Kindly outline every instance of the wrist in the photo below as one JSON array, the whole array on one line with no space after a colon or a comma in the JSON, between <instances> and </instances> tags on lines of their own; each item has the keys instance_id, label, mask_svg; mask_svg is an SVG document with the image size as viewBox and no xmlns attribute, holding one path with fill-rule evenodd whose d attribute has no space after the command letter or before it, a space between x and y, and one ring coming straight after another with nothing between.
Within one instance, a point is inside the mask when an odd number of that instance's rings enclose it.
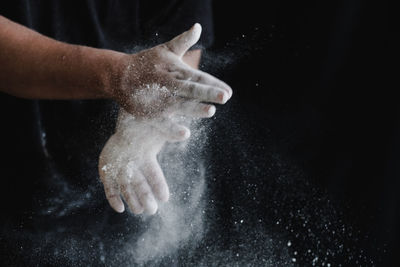
<instances>
[{"instance_id":1,"label":"wrist","mask_svg":"<svg viewBox=\"0 0 400 267\"><path fill-rule=\"evenodd\" d=\"M139 75L138 70L142 70L137 66L139 65L136 60L136 56L126 54L108 50L105 53L108 55L103 57L105 61L103 70L102 71L103 83L102 90L101 90L105 98L113 99L117 102L124 108L129 111L129 110L133 110L129 99L133 93L133 89L138 87L140 83Z\"/></svg>"},{"instance_id":2,"label":"wrist","mask_svg":"<svg viewBox=\"0 0 400 267\"><path fill-rule=\"evenodd\" d=\"M118 93L118 89L121 85L122 76L126 54L110 50L99 49L97 59L94 63L93 69L95 70L98 83L94 85L97 89L98 94L99 94L98 98L106 98L115 100Z\"/></svg>"}]
</instances>

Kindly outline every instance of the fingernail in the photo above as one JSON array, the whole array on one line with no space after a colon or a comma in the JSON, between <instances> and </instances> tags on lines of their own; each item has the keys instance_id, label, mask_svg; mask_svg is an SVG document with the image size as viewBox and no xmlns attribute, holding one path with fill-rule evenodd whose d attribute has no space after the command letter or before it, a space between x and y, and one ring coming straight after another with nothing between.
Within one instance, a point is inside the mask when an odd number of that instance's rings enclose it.
<instances>
[{"instance_id":1,"label":"fingernail","mask_svg":"<svg viewBox=\"0 0 400 267\"><path fill-rule=\"evenodd\" d=\"M204 109L205 112L207 112L207 116L210 117L211 117L215 114L216 110L215 106L209 105L211 106L206 106Z\"/></svg>"},{"instance_id":2,"label":"fingernail","mask_svg":"<svg viewBox=\"0 0 400 267\"><path fill-rule=\"evenodd\" d=\"M225 104L227 102L228 98L227 94L223 93L219 93L218 96L218 101L223 104Z\"/></svg>"},{"instance_id":3,"label":"fingernail","mask_svg":"<svg viewBox=\"0 0 400 267\"><path fill-rule=\"evenodd\" d=\"M125 210L123 203L122 205L118 204L117 205L116 203L115 208L118 213L123 213Z\"/></svg>"},{"instance_id":4,"label":"fingernail","mask_svg":"<svg viewBox=\"0 0 400 267\"><path fill-rule=\"evenodd\" d=\"M180 137L184 140L190 137L190 131L185 129L186 130L180 130L179 133Z\"/></svg>"}]
</instances>

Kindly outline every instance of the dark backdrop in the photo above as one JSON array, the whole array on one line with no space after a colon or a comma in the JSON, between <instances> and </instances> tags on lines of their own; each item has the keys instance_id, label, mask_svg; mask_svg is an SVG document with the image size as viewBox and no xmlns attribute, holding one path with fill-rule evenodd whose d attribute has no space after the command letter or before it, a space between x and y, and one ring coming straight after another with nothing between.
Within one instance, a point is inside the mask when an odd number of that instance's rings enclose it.
<instances>
[{"instance_id":1,"label":"dark backdrop","mask_svg":"<svg viewBox=\"0 0 400 267\"><path fill-rule=\"evenodd\" d=\"M227 202L234 203L263 215L267 223L274 224L277 217L284 218L297 235L293 234L294 239L302 242L304 255L299 257L301 266L309 266L313 259L308 257L305 248L316 241L296 220L289 219L299 207L312 206L307 215L315 222L311 229L318 231L327 222L320 218L325 215L327 220L341 229L346 226L354 230L340 236L322 231L318 234L321 242L332 242L325 248L343 246L347 248L333 256L335 265L350 266L390 266L393 255L398 252L400 187L399 176L399 108L390 92L391 86L388 81L387 51L388 33L387 8L385 1L373 4L363 1L317 1L313 2L293 1L252 1L246 2L214 1L216 44L205 56L203 67L222 76L234 89L234 97L227 107L222 107L221 111L227 119L215 122L216 136L229 147L238 147L236 152L219 151L216 147L214 152L221 169L231 170L229 177L220 175L219 194L222 198L221 211L225 219L236 215L222 208ZM304 178L286 178L285 184L276 181L282 174L280 168L292 168L296 165L296 172L291 171L290 176L301 176ZM270 170L277 154L287 165ZM258 189L240 194L240 188L245 184L255 184ZM328 198L327 203L314 196L315 190ZM256 195L264 201L252 202L248 196ZM262 169L263 176L251 172L257 166ZM227 157L227 152L231 159L221 163L221 158ZM250 171L233 166L246 166ZM236 193L226 193L228 189Z\"/></svg>"},{"instance_id":2,"label":"dark backdrop","mask_svg":"<svg viewBox=\"0 0 400 267\"><path fill-rule=\"evenodd\" d=\"M209 265L224 261L229 266L255 263L258 267L266 258L274 266L286 266L293 264L304 266L396 266L390 257L396 254L399 232L399 135L399 109L388 81L387 52L388 23L386 2L371 4L361 0L323 1L253 1L243 2L214 0L215 44L204 52L202 68L228 82L234 88L234 96L227 105L220 107L212 122L208 150L213 160L208 168L208 187L209 231L192 252L183 250L178 252L181 261L188 265L192 261L194 266L207 257ZM106 227L120 224L125 230L127 222L124 216L112 213L101 195L105 205L101 210L86 209L61 219L40 221L38 229L48 229L57 224L65 225L68 231L56 234L70 239L72 232L81 235L81 229L101 229L100 236L107 248L107 239L121 238ZM46 259L35 259L35 245L22 246L14 241L0 240L5 244L0 247L2 256L15 253L10 262L18 262L23 257L33 257L35 263ZM26 154L5 155L16 158L24 157L28 167L24 171L29 173L36 164L28 150ZM88 249L88 263L98 255L96 248ZM3 207L7 207L13 196L3 195ZM17 229L26 227L16 219L10 228ZM21 209L31 210L30 203L21 200ZM19 124L11 116L5 125ZM8 191L8 181L2 181L3 191ZM20 131L21 139L30 142L30 136L24 139L25 131ZM225 250L232 252L226 256L222 252L214 257L215 253ZM32 212L24 214L28 221ZM15 192L20 188L16 186L9 192ZM36 183L28 179L28 185Z\"/></svg>"}]
</instances>

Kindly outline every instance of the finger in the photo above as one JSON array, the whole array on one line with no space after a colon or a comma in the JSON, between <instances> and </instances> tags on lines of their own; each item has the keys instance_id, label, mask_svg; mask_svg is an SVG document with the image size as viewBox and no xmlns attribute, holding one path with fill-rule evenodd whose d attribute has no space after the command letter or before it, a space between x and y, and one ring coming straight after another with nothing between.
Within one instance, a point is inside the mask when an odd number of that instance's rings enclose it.
<instances>
[{"instance_id":1,"label":"finger","mask_svg":"<svg viewBox=\"0 0 400 267\"><path fill-rule=\"evenodd\" d=\"M103 179L102 182L103 182L105 194L108 201L110 205L115 211L120 213L124 212L125 208L120 196L120 193L116 186L113 182L109 182L107 179Z\"/></svg>"},{"instance_id":2,"label":"finger","mask_svg":"<svg viewBox=\"0 0 400 267\"><path fill-rule=\"evenodd\" d=\"M189 138L191 133L190 134L190 130L187 127L180 125L177 123L168 118L162 118L164 119L156 120L152 120L149 124L161 132L169 142L174 142L183 141Z\"/></svg>"},{"instance_id":3,"label":"finger","mask_svg":"<svg viewBox=\"0 0 400 267\"><path fill-rule=\"evenodd\" d=\"M126 183L121 184L121 192L131 211L135 214L142 214L144 209L140 202L137 196L135 191L133 190L129 184L130 183L125 182Z\"/></svg>"},{"instance_id":4,"label":"finger","mask_svg":"<svg viewBox=\"0 0 400 267\"><path fill-rule=\"evenodd\" d=\"M200 24L198 23L197 23L192 26L192 28L185 32L177 36L168 42L165 43L166 47L171 51L180 57L182 57L190 47L192 47L199 40L201 33L202 29Z\"/></svg>"},{"instance_id":5,"label":"finger","mask_svg":"<svg viewBox=\"0 0 400 267\"><path fill-rule=\"evenodd\" d=\"M212 117L215 113L216 109L214 105L200 103L195 101L180 101L173 107L174 109L174 114L190 117L195 118L208 118Z\"/></svg>"},{"instance_id":6,"label":"finger","mask_svg":"<svg viewBox=\"0 0 400 267\"><path fill-rule=\"evenodd\" d=\"M169 190L165 177L161 168L159 164L156 159L153 159L145 164L142 168L143 175L145 176L150 186L155 197L160 201L166 202L169 198Z\"/></svg>"},{"instance_id":7,"label":"finger","mask_svg":"<svg viewBox=\"0 0 400 267\"><path fill-rule=\"evenodd\" d=\"M132 191L133 189L136 193L141 204L144 209L145 212L149 214L153 214L157 211L158 205L154 197L150 187L147 181L143 175L140 171L136 171L134 175L134 178L131 183Z\"/></svg>"},{"instance_id":8,"label":"finger","mask_svg":"<svg viewBox=\"0 0 400 267\"><path fill-rule=\"evenodd\" d=\"M224 82L209 74L205 72L191 68L183 67L175 71L176 73L176 78L182 80L186 80L212 86L223 89L224 90L228 93L229 98L231 97L233 92L232 91L231 87Z\"/></svg>"},{"instance_id":9,"label":"finger","mask_svg":"<svg viewBox=\"0 0 400 267\"><path fill-rule=\"evenodd\" d=\"M178 96L185 97L193 99L200 101L216 103L220 104L224 104L228 101L229 97L228 93L222 89L212 86L197 83L190 81L177 81L175 86L178 88L176 92Z\"/></svg>"}]
</instances>

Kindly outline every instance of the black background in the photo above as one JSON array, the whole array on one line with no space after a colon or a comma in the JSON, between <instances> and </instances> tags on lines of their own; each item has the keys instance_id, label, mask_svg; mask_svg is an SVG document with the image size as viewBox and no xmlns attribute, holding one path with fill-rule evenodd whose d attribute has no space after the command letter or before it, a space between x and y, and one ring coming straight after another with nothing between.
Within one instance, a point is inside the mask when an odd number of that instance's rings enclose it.
<instances>
[{"instance_id":1,"label":"black background","mask_svg":"<svg viewBox=\"0 0 400 267\"><path fill-rule=\"evenodd\" d=\"M323 190L340 206L347 221L360 231L361 238L369 236L356 244L372 256L380 259L376 264L380 266L391 266L391 257L398 251L399 203L399 108L391 94L392 86L388 81L387 41L388 33L387 7L385 2L371 4L363 1L317 1L313 2L293 1L252 1L236 3L225 1L214 1L216 43L213 49L216 53L225 53L233 59L222 67L224 78L235 89L230 112L243 113L245 120L251 121L249 131L245 138L249 143L257 142L276 150L288 160L300 167L314 185ZM222 182L221 188L237 188L231 184L239 185L239 175L232 174L231 180ZM234 146L235 139L232 134L216 134L224 142ZM222 70L205 60L204 67L216 72ZM378 246L384 247L387 253L372 251ZM263 157L261 152L257 155L249 153L251 158ZM229 127L227 123L217 129L222 131ZM237 155L237 164L246 160ZM236 197L228 194L227 198L232 200ZM269 158L265 152L265 162ZM266 189L265 194L269 193L270 189Z\"/></svg>"},{"instance_id":2,"label":"black background","mask_svg":"<svg viewBox=\"0 0 400 267\"><path fill-rule=\"evenodd\" d=\"M371 4L361 0L323 1L220 1L214 1L215 44L204 52L202 68L228 82L234 90L234 96L227 105L220 107L212 123L212 131L208 148L213 161L208 171L215 176L210 182L210 192L216 211L211 232L206 237L204 243L217 243L219 247L234 250L231 245L239 240L241 234L250 233L252 228L261 227L258 223L261 217L262 229L283 234L295 244L298 253L297 262L300 266L309 266L315 256L307 255L307 249L312 248L319 255L326 250L344 245L328 258L333 266L396 266L393 260L398 250L400 220L399 216L400 184L399 108L396 99L391 94L394 90L388 80L388 32L387 7L385 2ZM15 163L22 159L27 165L16 172L13 185L10 190L8 181L2 181L2 192L18 193L20 173L27 177L35 166L34 153L19 153L34 138L22 130L18 132L22 141L17 153L8 155ZM102 215L103 210L85 210L64 219L64 224L78 230ZM14 205L17 209L32 210L29 201L23 201L24 192L20 192L20 203ZM22 127L12 114L4 124L15 128ZM232 223L245 218L247 230L239 231ZM2 194L2 209L6 209L13 196ZM36 182L27 178L25 189L27 193ZM300 217L308 219L310 225L304 229ZM34 123L32 114L24 113L25 120ZM8 254L13 245L6 244L3 252ZM53 222L49 221L37 229L50 227ZM351 229L339 234L344 225ZM15 105L25 106L16 100ZM301 217L295 214L301 209ZM251 255L252 246L247 248ZM209 253L203 249L199 253Z\"/></svg>"}]
</instances>

